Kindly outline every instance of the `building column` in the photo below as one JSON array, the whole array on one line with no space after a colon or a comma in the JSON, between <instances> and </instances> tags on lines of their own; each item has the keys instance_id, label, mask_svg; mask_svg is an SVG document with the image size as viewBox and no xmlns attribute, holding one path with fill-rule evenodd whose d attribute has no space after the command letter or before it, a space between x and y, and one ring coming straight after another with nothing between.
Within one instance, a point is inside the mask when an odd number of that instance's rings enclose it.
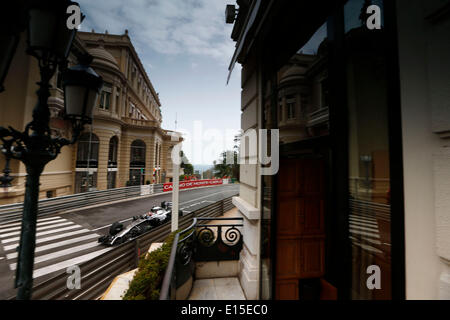
<instances>
[{"instance_id":1,"label":"building column","mask_svg":"<svg viewBox=\"0 0 450 320\"><path fill-rule=\"evenodd\" d=\"M117 183L117 187L125 187L126 183L129 179L130 157L130 150L132 139L132 137L122 133L119 142L118 164Z\"/></svg>"},{"instance_id":2,"label":"building column","mask_svg":"<svg viewBox=\"0 0 450 320\"><path fill-rule=\"evenodd\" d=\"M112 102L111 103L111 110L113 115L117 113L117 107L116 103L117 99L117 85L114 81L113 85L111 97Z\"/></svg>"},{"instance_id":3,"label":"building column","mask_svg":"<svg viewBox=\"0 0 450 320\"><path fill-rule=\"evenodd\" d=\"M146 170L148 170L148 175L146 179L151 181L152 185L154 183L153 178L154 158L154 148L155 138L153 137L149 137L151 138L148 138L147 148L146 153Z\"/></svg>"},{"instance_id":4,"label":"building column","mask_svg":"<svg viewBox=\"0 0 450 320\"><path fill-rule=\"evenodd\" d=\"M233 197L232 202L238 209L244 219L243 224L243 229L242 233L243 239L243 248L240 254L239 278L241 286L248 300L255 300L259 299L259 261L260 239L260 213L259 209L253 206L242 198L240 197Z\"/></svg>"},{"instance_id":5,"label":"building column","mask_svg":"<svg viewBox=\"0 0 450 320\"><path fill-rule=\"evenodd\" d=\"M99 190L107 190L107 173L109 150L109 142L111 134L105 130L95 130L94 126L94 133L98 136L99 140L99 153L98 157L97 180L97 184L96 188Z\"/></svg>"},{"instance_id":6,"label":"building column","mask_svg":"<svg viewBox=\"0 0 450 320\"><path fill-rule=\"evenodd\" d=\"M240 155L241 159L240 170L240 190L239 197L233 197L233 203L238 209L244 219L243 224L243 248L240 255L240 269L239 276L240 282L247 299L252 300L259 299L260 233L260 208L259 197L260 179L259 170L257 162L258 147L257 140L259 124L258 117L259 112L262 108L259 97L261 95L260 90L258 73L256 69L255 60L243 66L242 72L241 121L241 128L244 132L241 141L241 146ZM249 136L249 143L248 154L243 144L247 140L245 136Z\"/></svg>"}]
</instances>

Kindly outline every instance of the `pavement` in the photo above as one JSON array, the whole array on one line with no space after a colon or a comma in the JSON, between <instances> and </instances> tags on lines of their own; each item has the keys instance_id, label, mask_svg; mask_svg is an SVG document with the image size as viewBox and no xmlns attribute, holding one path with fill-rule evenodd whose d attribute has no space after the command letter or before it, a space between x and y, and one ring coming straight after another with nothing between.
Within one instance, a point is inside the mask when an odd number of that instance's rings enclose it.
<instances>
[{"instance_id":1,"label":"pavement","mask_svg":"<svg viewBox=\"0 0 450 320\"><path fill-rule=\"evenodd\" d=\"M152 206L160 205L162 201L171 201L172 193L168 194L160 194L140 199L130 200L112 204L108 204L98 207L81 209L77 211L39 218L37 222L37 232L35 256L35 263L33 276L35 285L47 280L68 267L79 264L96 257L112 249L99 244L97 240L100 236L107 233L111 224L119 220L126 225L131 222L133 216L147 213ZM0 299L7 299L15 294L14 281L17 259L17 249L20 239L20 222L4 224L0 226ZM188 190L180 192L180 209L187 213L197 210L210 204L235 195L239 193L239 185L231 184Z\"/></svg>"}]
</instances>

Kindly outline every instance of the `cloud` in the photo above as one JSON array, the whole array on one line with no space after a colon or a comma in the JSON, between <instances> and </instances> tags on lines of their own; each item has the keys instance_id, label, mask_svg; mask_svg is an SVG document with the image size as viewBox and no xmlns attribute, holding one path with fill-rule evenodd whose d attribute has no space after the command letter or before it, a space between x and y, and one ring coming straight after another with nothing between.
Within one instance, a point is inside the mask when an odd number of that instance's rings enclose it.
<instances>
[{"instance_id":1,"label":"cloud","mask_svg":"<svg viewBox=\"0 0 450 320\"><path fill-rule=\"evenodd\" d=\"M222 0L129 0L125 1L115 0L79 0L80 5L87 18L83 25L83 30L88 31L93 28L97 31L122 34L127 28L133 42L137 44L137 48L151 49L158 53L170 55L186 54L211 57L223 63L228 63L231 58L234 49L234 45L230 37L232 26L225 24L224 17L225 4L230 1Z\"/></svg>"}]
</instances>

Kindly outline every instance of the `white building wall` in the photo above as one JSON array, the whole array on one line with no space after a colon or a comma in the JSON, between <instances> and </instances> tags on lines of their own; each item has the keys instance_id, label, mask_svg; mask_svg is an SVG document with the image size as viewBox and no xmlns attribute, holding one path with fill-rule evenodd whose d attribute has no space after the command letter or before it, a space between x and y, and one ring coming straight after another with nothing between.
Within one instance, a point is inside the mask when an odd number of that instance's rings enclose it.
<instances>
[{"instance_id":1,"label":"white building wall","mask_svg":"<svg viewBox=\"0 0 450 320\"><path fill-rule=\"evenodd\" d=\"M233 197L233 204L238 208L244 219L243 224L243 249L240 256L240 266L239 279L247 299L252 300L259 298L259 269L260 235L259 187L260 183L259 174L259 169L257 163L257 145L250 145L250 140L247 144L248 146L246 153L241 146L245 143L242 137L240 154L246 164L241 161L240 170L240 192L239 197ZM252 130L257 130L259 127L258 123L259 95L259 89L257 72L254 64L249 63L242 70L242 85L241 108L242 112L241 121L241 127L244 132L244 136ZM253 137L258 137L257 132ZM257 143L254 138L252 143Z\"/></svg>"},{"instance_id":2,"label":"white building wall","mask_svg":"<svg viewBox=\"0 0 450 320\"><path fill-rule=\"evenodd\" d=\"M428 1L414 0L412 1L397 1L397 7L402 116L404 171L405 219L406 299L450 299L450 139L450 40L450 19L449 15L434 19L432 14L438 12L441 6L449 1L434 0Z\"/></svg>"}]
</instances>

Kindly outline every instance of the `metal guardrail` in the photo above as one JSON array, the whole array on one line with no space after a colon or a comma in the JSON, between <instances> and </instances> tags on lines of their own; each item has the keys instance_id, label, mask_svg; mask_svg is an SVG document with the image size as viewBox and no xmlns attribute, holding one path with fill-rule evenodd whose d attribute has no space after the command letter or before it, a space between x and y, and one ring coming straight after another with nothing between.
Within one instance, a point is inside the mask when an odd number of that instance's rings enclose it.
<instances>
[{"instance_id":1,"label":"metal guardrail","mask_svg":"<svg viewBox=\"0 0 450 320\"><path fill-rule=\"evenodd\" d=\"M102 204L114 201L137 197L141 196L141 186L132 186L130 187L126 187L104 190L94 191L40 200L38 204L38 216L43 216L57 213L73 209L86 207L97 204ZM0 224L21 221L23 207L23 203L14 203L16 204L2 205L0 207ZM163 192L163 184L153 184L153 194L158 194Z\"/></svg>"},{"instance_id":2,"label":"metal guardrail","mask_svg":"<svg viewBox=\"0 0 450 320\"><path fill-rule=\"evenodd\" d=\"M122 244L115 248L95 258L78 265L81 271L81 289L71 289L67 288L67 280L69 275L64 270L50 279L38 284L33 287L32 300L89 300L99 298L106 290L115 277L125 272L137 267L140 255L146 254L152 242L161 242L165 240L170 233L172 223L168 222L154 229L148 233L144 234L129 242ZM207 206L179 218L179 229L186 228L191 224L193 217L215 217L223 214L234 207L232 203L232 198L230 197Z\"/></svg>"}]
</instances>

